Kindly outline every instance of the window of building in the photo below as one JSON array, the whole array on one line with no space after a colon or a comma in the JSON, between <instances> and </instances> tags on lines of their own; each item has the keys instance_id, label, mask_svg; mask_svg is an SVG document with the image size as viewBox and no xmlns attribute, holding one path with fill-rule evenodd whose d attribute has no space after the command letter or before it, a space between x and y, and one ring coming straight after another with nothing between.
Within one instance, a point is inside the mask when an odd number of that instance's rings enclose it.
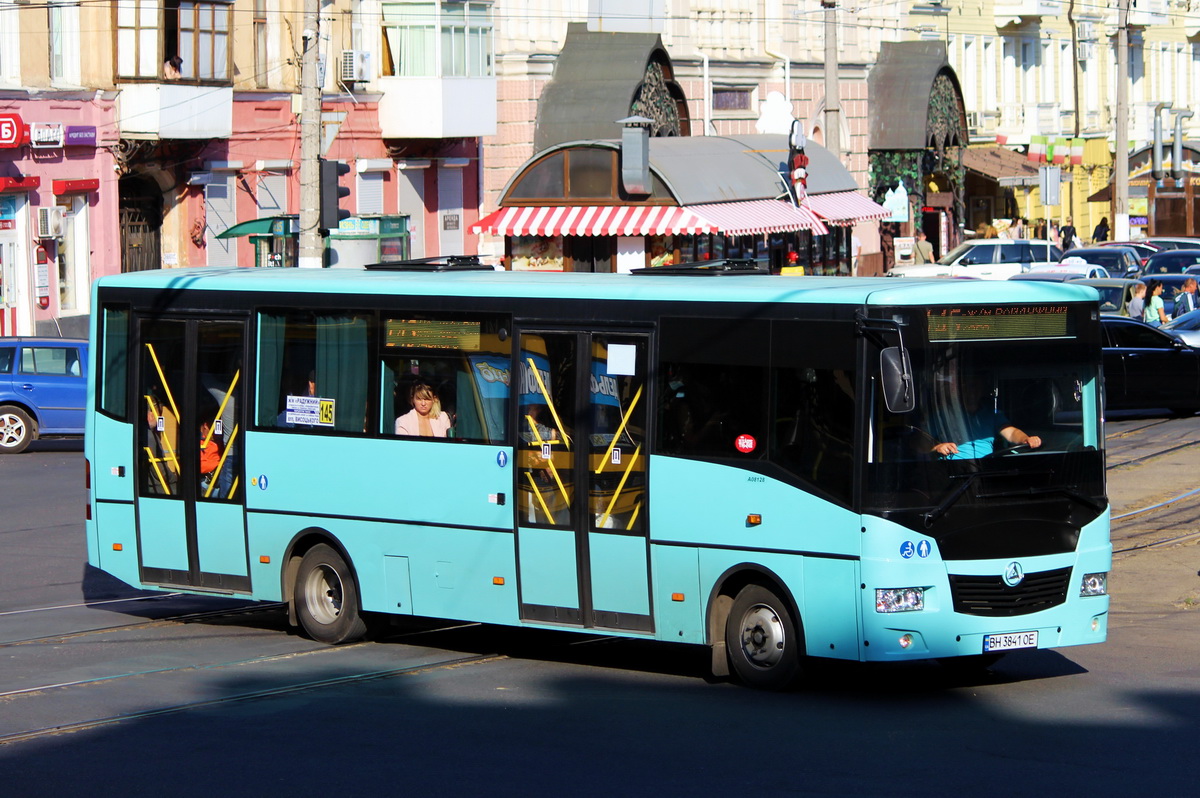
<instances>
[{"instance_id":1,"label":"window of building","mask_svg":"<svg viewBox=\"0 0 1200 798\"><path fill-rule=\"evenodd\" d=\"M63 0L53 0L48 8L48 27L50 50L50 78L54 84L80 85L79 55L80 51L80 11L78 2L67 2Z\"/></svg>"},{"instance_id":2,"label":"window of building","mask_svg":"<svg viewBox=\"0 0 1200 798\"><path fill-rule=\"evenodd\" d=\"M267 86L269 81L268 50L268 33L266 0L254 0L254 16L253 14L255 86L262 88Z\"/></svg>"},{"instance_id":3,"label":"window of building","mask_svg":"<svg viewBox=\"0 0 1200 798\"><path fill-rule=\"evenodd\" d=\"M726 112L737 111L750 111L753 103L753 89L740 87L713 87L712 94L713 110Z\"/></svg>"},{"instance_id":4,"label":"window of building","mask_svg":"<svg viewBox=\"0 0 1200 798\"><path fill-rule=\"evenodd\" d=\"M494 75L494 45L491 2L453 2L383 2L383 29L385 48L382 71L384 75L410 77L485 77Z\"/></svg>"},{"instance_id":5,"label":"window of building","mask_svg":"<svg viewBox=\"0 0 1200 798\"><path fill-rule=\"evenodd\" d=\"M0 84L20 83L20 35L19 20L18 15L21 11L20 7L9 4L0 7Z\"/></svg>"},{"instance_id":6,"label":"window of building","mask_svg":"<svg viewBox=\"0 0 1200 798\"><path fill-rule=\"evenodd\" d=\"M117 0L117 71L120 78L163 79L178 79L188 81L229 81L231 66L231 57L228 45L231 31L231 6L224 2L193 2L189 0L164 0L161 9L161 28L158 2L154 0ZM177 75L166 65L176 58L180 60Z\"/></svg>"},{"instance_id":7,"label":"window of building","mask_svg":"<svg viewBox=\"0 0 1200 798\"><path fill-rule=\"evenodd\" d=\"M62 239L58 242L56 255L59 292L59 308L61 312L86 312L88 307L89 267L89 254L87 216L87 201L85 196L71 196L62 201L64 215Z\"/></svg>"}]
</instances>

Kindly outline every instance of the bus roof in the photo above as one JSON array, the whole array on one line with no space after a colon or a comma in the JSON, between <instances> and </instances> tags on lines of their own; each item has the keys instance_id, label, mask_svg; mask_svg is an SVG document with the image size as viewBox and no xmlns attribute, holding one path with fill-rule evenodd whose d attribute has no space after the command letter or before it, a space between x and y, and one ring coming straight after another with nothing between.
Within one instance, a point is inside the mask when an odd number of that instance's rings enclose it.
<instances>
[{"instance_id":1,"label":"bus roof","mask_svg":"<svg viewBox=\"0 0 1200 798\"><path fill-rule=\"evenodd\" d=\"M96 284L101 287L237 292L439 296L580 299L617 299L641 301L684 301L906 306L910 305L1024 303L1098 301L1095 290L1087 286L1036 281L982 281L939 278L837 277L754 275L687 276L489 271L431 272L373 271L345 268L325 269L196 267L192 268L151 270L101 277Z\"/></svg>"}]
</instances>

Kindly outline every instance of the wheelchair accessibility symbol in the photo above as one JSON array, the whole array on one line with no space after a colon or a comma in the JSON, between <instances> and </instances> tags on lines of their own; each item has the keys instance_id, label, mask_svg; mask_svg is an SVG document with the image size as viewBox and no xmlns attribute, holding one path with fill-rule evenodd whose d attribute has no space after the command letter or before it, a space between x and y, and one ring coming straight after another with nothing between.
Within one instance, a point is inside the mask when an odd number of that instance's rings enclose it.
<instances>
[{"instance_id":1,"label":"wheelchair accessibility symbol","mask_svg":"<svg viewBox=\"0 0 1200 798\"><path fill-rule=\"evenodd\" d=\"M905 540L900 547L900 554L902 558L907 559L912 558L915 552L915 547L912 541Z\"/></svg>"}]
</instances>

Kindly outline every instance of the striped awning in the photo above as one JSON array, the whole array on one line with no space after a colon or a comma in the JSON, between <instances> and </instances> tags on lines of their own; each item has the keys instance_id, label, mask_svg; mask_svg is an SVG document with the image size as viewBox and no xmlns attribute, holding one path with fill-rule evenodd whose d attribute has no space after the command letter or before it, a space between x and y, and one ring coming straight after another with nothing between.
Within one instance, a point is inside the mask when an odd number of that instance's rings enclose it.
<instances>
[{"instance_id":1,"label":"striped awning","mask_svg":"<svg viewBox=\"0 0 1200 798\"><path fill-rule=\"evenodd\" d=\"M474 233L484 232L505 236L528 235L548 236L563 235L588 236L615 236L656 235L719 232L716 226L686 208L674 206L539 206L503 208L485 217L471 227Z\"/></svg>"},{"instance_id":2,"label":"striped awning","mask_svg":"<svg viewBox=\"0 0 1200 798\"><path fill-rule=\"evenodd\" d=\"M854 191L807 195L801 205L806 205L826 222L833 225L848 226L860 221L879 220L891 216L892 212L881 205Z\"/></svg>"},{"instance_id":3,"label":"striped awning","mask_svg":"<svg viewBox=\"0 0 1200 798\"><path fill-rule=\"evenodd\" d=\"M820 236L829 232L822 220L809 209L802 206L798 207L787 201L769 199L707 204L688 206L689 210L711 223L720 231L729 235L746 235L807 230Z\"/></svg>"}]
</instances>

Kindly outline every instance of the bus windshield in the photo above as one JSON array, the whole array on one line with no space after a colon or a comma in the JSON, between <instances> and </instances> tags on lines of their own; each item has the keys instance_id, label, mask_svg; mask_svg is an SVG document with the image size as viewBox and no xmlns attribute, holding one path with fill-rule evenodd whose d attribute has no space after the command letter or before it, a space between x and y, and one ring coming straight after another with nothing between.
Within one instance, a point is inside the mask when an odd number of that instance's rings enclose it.
<instances>
[{"instance_id":1,"label":"bus windshield","mask_svg":"<svg viewBox=\"0 0 1200 798\"><path fill-rule=\"evenodd\" d=\"M968 542L996 532L995 525L1004 524L1006 541L1026 533L1040 540L1029 545L1038 551L1063 550L1070 541L1070 530L1095 517L1103 505L1104 489L1099 365L1095 353L1074 336L979 340L920 340L909 346L916 406L910 413L891 413L877 389L870 413L864 508L938 537L939 528L946 531L948 547L982 557L987 550ZM1061 504L1072 521L1060 528L1020 526L1021 516L1029 517L1031 505Z\"/></svg>"}]
</instances>

